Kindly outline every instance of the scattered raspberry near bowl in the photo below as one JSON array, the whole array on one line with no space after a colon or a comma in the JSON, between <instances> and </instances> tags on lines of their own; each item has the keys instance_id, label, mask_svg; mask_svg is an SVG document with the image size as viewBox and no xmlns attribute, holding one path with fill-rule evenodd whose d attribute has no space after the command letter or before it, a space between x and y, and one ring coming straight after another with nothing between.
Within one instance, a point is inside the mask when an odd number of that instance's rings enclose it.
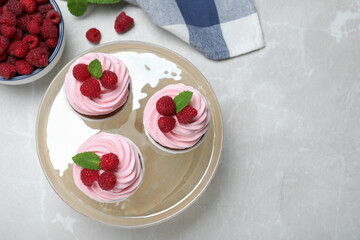
<instances>
[{"instance_id":1,"label":"scattered raspberry near bowl","mask_svg":"<svg viewBox=\"0 0 360 240\"><path fill-rule=\"evenodd\" d=\"M7 63L12 65L16 70L15 76L12 72L6 71L0 72L0 77L7 79L18 76L31 74L35 69L46 67L49 63L49 58L58 44L59 38L59 27L61 20L61 14L55 10L53 5L47 0L8 0L1 9L0 14L0 63ZM8 64L6 69L10 69Z\"/></svg>"},{"instance_id":2,"label":"scattered raspberry near bowl","mask_svg":"<svg viewBox=\"0 0 360 240\"><path fill-rule=\"evenodd\" d=\"M94 28L89 29L86 33L86 37L91 43L95 43L96 44L100 42L101 37L101 33L98 29Z\"/></svg>"},{"instance_id":3,"label":"scattered raspberry near bowl","mask_svg":"<svg viewBox=\"0 0 360 240\"><path fill-rule=\"evenodd\" d=\"M127 31L134 26L134 19L129 16L127 16L125 12L121 12L117 17L115 21L115 23L114 27L117 33L123 33Z\"/></svg>"}]
</instances>

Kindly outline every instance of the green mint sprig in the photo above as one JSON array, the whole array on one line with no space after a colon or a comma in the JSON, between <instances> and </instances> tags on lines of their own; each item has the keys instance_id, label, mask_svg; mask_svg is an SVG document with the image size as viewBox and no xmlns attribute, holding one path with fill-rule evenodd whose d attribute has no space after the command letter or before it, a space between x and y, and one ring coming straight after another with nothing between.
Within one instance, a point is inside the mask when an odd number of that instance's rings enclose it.
<instances>
[{"instance_id":1,"label":"green mint sprig","mask_svg":"<svg viewBox=\"0 0 360 240\"><path fill-rule=\"evenodd\" d=\"M176 113L178 113L184 108L188 105L193 95L193 92L189 91L184 91L182 92L176 96L175 96L174 100L176 108Z\"/></svg>"},{"instance_id":2,"label":"green mint sprig","mask_svg":"<svg viewBox=\"0 0 360 240\"><path fill-rule=\"evenodd\" d=\"M101 62L97 59L93 60L88 66L88 70L90 74L94 77L98 79L100 79L102 75L102 67Z\"/></svg>"},{"instance_id":3,"label":"green mint sprig","mask_svg":"<svg viewBox=\"0 0 360 240\"><path fill-rule=\"evenodd\" d=\"M95 170L99 170L100 168L100 161L101 161L100 157L96 154L92 152L82 152L84 153L79 153L77 154L73 157L72 158L74 162L74 163L83 168L85 168Z\"/></svg>"},{"instance_id":4,"label":"green mint sprig","mask_svg":"<svg viewBox=\"0 0 360 240\"><path fill-rule=\"evenodd\" d=\"M102 4L112 4L121 2L121 0L67 0L67 5L70 12L72 14L76 16L81 16L86 12L87 8L87 3Z\"/></svg>"},{"instance_id":5,"label":"green mint sprig","mask_svg":"<svg viewBox=\"0 0 360 240\"><path fill-rule=\"evenodd\" d=\"M68 0L67 2L67 6L71 14L72 14L76 16L80 16L84 14L86 12L87 8L87 0Z\"/></svg>"}]
</instances>

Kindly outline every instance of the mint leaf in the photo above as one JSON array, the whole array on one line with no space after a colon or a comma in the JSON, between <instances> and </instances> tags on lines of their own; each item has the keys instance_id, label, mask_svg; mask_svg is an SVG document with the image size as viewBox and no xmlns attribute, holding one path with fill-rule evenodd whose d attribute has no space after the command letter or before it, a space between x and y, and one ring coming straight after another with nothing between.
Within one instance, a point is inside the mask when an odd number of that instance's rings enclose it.
<instances>
[{"instance_id":1,"label":"mint leaf","mask_svg":"<svg viewBox=\"0 0 360 240\"><path fill-rule=\"evenodd\" d=\"M176 96L175 96L174 100L176 108L176 113L178 113L184 108L188 105L192 97L193 93L194 92L188 91L184 91L182 92Z\"/></svg>"},{"instance_id":2,"label":"mint leaf","mask_svg":"<svg viewBox=\"0 0 360 240\"><path fill-rule=\"evenodd\" d=\"M88 66L88 70L90 74L94 77L98 79L100 79L102 75L102 67L101 62L97 59L93 60Z\"/></svg>"},{"instance_id":3,"label":"mint leaf","mask_svg":"<svg viewBox=\"0 0 360 240\"><path fill-rule=\"evenodd\" d=\"M80 16L84 14L86 12L87 8L87 0L67 0L67 6L71 14L75 15L76 16Z\"/></svg>"},{"instance_id":4,"label":"mint leaf","mask_svg":"<svg viewBox=\"0 0 360 240\"><path fill-rule=\"evenodd\" d=\"M77 154L73 157L72 158L75 163L76 164L81 167L89 169L96 170L100 169L100 160L101 160L98 155L92 152L82 152L84 153L79 153Z\"/></svg>"},{"instance_id":5,"label":"mint leaf","mask_svg":"<svg viewBox=\"0 0 360 240\"><path fill-rule=\"evenodd\" d=\"M121 2L121 0L88 0L89 3L102 4L110 4L117 3Z\"/></svg>"}]
</instances>

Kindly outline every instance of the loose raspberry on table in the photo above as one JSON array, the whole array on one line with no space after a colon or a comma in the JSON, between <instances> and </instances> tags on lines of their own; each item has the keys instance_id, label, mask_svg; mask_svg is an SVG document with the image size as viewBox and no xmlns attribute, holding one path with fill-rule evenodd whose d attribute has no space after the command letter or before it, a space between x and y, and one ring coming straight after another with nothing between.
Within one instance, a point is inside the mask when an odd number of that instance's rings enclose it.
<instances>
[{"instance_id":1,"label":"loose raspberry on table","mask_svg":"<svg viewBox=\"0 0 360 240\"><path fill-rule=\"evenodd\" d=\"M57 48L56 47L58 43L58 38L48 38L50 39L46 39L45 42L47 46L51 49Z\"/></svg>"},{"instance_id":2,"label":"loose raspberry on table","mask_svg":"<svg viewBox=\"0 0 360 240\"><path fill-rule=\"evenodd\" d=\"M80 63L82 64L77 64L73 69L73 75L75 79L82 82L90 78L91 76L91 75L88 70L88 66L89 65L85 64Z\"/></svg>"},{"instance_id":3,"label":"loose raspberry on table","mask_svg":"<svg viewBox=\"0 0 360 240\"><path fill-rule=\"evenodd\" d=\"M56 24L60 22L61 21L61 17L59 13L58 12L54 10L51 10L47 12L46 15L46 19L50 20L53 24Z\"/></svg>"},{"instance_id":4,"label":"loose raspberry on table","mask_svg":"<svg viewBox=\"0 0 360 240\"><path fill-rule=\"evenodd\" d=\"M0 35L0 54L4 53L6 50L9 44L9 40L5 37Z\"/></svg>"},{"instance_id":5,"label":"loose raspberry on table","mask_svg":"<svg viewBox=\"0 0 360 240\"><path fill-rule=\"evenodd\" d=\"M99 172L98 170L94 170L83 168L81 171L80 177L82 182L85 186L91 187L94 182L99 179Z\"/></svg>"},{"instance_id":6,"label":"loose raspberry on table","mask_svg":"<svg viewBox=\"0 0 360 240\"><path fill-rule=\"evenodd\" d=\"M89 29L86 33L86 38L92 43L96 43L96 44L100 42L101 36L101 34L99 30L95 28L93 28Z\"/></svg>"},{"instance_id":7,"label":"loose raspberry on table","mask_svg":"<svg viewBox=\"0 0 360 240\"><path fill-rule=\"evenodd\" d=\"M177 120L178 118L179 123L186 124L191 123L192 119L196 116L197 116L197 110L191 106L188 105L178 113L176 114Z\"/></svg>"},{"instance_id":8,"label":"loose raspberry on table","mask_svg":"<svg viewBox=\"0 0 360 240\"><path fill-rule=\"evenodd\" d=\"M26 56L26 61L36 67L44 67L48 65L48 53L46 49L39 47L36 48L31 50L30 50Z\"/></svg>"},{"instance_id":9,"label":"loose raspberry on table","mask_svg":"<svg viewBox=\"0 0 360 240\"><path fill-rule=\"evenodd\" d=\"M35 0L19 0L23 3L25 12L28 13L33 13L35 12L37 8L37 4Z\"/></svg>"},{"instance_id":10,"label":"loose raspberry on table","mask_svg":"<svg viewBox=\"0 0 360 240\"><path fill-rule=\"evenodd\" d=\"M29 63L23 59L19 59L21 60L16 61L15 66L17 73L21 75L27 75L32 73L34 67Z\"/></svg>"},{"instance_id":11,"label":"loose raspberry on table","mask_svg":"<svg viewBox=\"0 0 360 240\"><path fill-rule=\"evenodd\" d=\"M1 53L0 56L0 62L5 61L7 59L7 55L4 51L4 53Z\"/></svg>"},{"instance_id":12,"label":"loose raspberry on table","mask_svg":"<svg viewBox=\"0 0 360 240\"><path fill-rule=\"evenodd\" d=\"M24 37L22 41L28 44L29 49L34 49L38 46L39 42L39 40L37 36L33 35L28 35Z\"/></svg>"},{"instance_id":13,"label":"loose raspberry on table","mask_svg":"<svg viewBox=\"0 0 360 240\"><path fill-rule=\"evenodd\" d=\"M4 37L11 38L15 35L16 31L16 28L11 26L9 26L2 24L4 25L0 25L0 32Z\"/></svg>"},{"instance_id":14,"label":"loose raspberry on table","mask_svg":"<svg viewBox=\"0 0 360 240\"><path fill-rule=\"evenodd\" d=\"M164 96L159 99L158 100L156 104L156 108L159 114L166 116L170 116L175 115L175 108L176 108L174 100L169 96L165 95L167 96Z\"/></svg>"},{"instance_id":15,"label":"loose raspberry on table","mask_svg":"<svg viewBox=\"0 0 360 240\"><path fill-rule=\"evenodd\" d=\"M21 30L26 31L27 31L27 27L30 21L34 20L33 19L29 14L24 14L19 17L18 17L17 21L17 25ZM0 24L1 22L1 16L0 18ZM15 19L16 21L16 18Z\"/></svg>"},{"instance_id":16,"label":"loose raspberry on table","mask_svg":"<svg viewBox=\"0 0 360 240\"><path fill-rule=\"evenodd\" d=\"M47 4L38 5L38 12L42 13L40 14L45 14L49 11L55 8L53 6L51 3L47 3ZM41 4L38 1L36 2L39 4Z\"/></svg>"},{"instance_id":17,"label":"loose raspberry on table","mask_svg":"<svg viewBox=\"0 0 360 240\"><path fill-rule=\"evenodd\" d=\"M121 12L117 17L115 21L115 23L114 27L117 33L123 33L130 29L134 24L134 19L128 16L127 16L125 12Z\"/></svg>"},{"instance_id":18,"label":"loose raspberry on table","mask_svg":"<svg viewBox=\"0 0 360 240\"><path fill-rule=\"evenodd\" d=\"M91 77L84 82L83 82L80 88L81 93L85 96L86 96L90 98L95 98L99 97L101 93L101 89L100 84L98 80L92 77Z\"/></svg>"},{"instance_id":19,"label":"loose raspberry on table","mask_svg":"<svg viewBox=\"0 0 360 240\"><path fill-rule=\"evenodd\" d=\"M31 34L36 35L40 33L41 31L41 27L39 23L37 22L39 21L33 20L32 21L31 20L27 26L28 32Z\"/></svg>"},{"instance_id":20,"label":"loose raspberry on table","mask_svg":"<svg viewBox=\"0 0 360 240\"><path fill-rule=\"evenodd\" d=\"M164 116L166 117L160 117L158 120L158 126L160 130L164 133L166 133L172 131L174 129L176 122L176 121L173 117L169 116Z\"/></svg>"},{"instance_id":21,"label":"loose raspberry on table","mask_svg":"<svg viewBox=\"0 0 360 240\"><path fill-rule=\"evenodd\" d=\"M116 170L119 164L119 159L117 155L113 153L109 153L104 155L101 157L100 165L100 168L106 171L111 171Z\"/></svg>"},{"instance_id":22,"label":"loose raspberry on table","mask_svg":"<svg viewBox=\"0 0 360 240\"><path fill-rule=\"evenodd\" d=\"M103 87L109 89L113 89L115 88L118 81L117 75L113 72L108 70L104 70L100 79L100 81Z\"/></svg>"},{"instance_id":23,"label":"loose raspberry on table","mask_svg":"<svg viewBox=\"0 0 360 240\"><path fill-rule=\"evenodd\" d=\"M50 38L57 38L58 34L58 29L50 20L46 19L44 19L41 28L41 33L42 35L45 39Z\"/></svg>"},{"instance_id":24,"label":"loose raspberry on table","mask_svg":"<svg viewBox=\"0 0 360 240\"><path fill-rule=\"evenodd\" d=\"M8 79L12 77L16 74L16 71L15 66L9 63L5 62L1 63L0 64L0 76L6 79Z\"/></svg>"},{"instance_id":25,"label":"loose raspberry on table","mask_svg":"<svg viewBox=\"0 0 360 240\"><path fill-rule=\"evenodd\" d=\"M110 190L115 187L117 179L116 180L116 175L112 172L108 171L104 171L99 177L98 182L101 189L106 190Z\"/></svg>"},{"instance_id":26,"label":"loose raspberry on table","mask_svg":"<svg viewBox=\"0 0 360 240\"><path fill-rule=\"evenodd\" d=\"M16 28L16 31L13 37L13 40L21 40L23 37L23 32L20 28Z\"/></svg>"},{"instance_id":27,"label":"loose raspberry on table","mask_svg":"<svg viewBox=\"0 0 360 240\"><path fill-rule=\"evenodd\" d=\"M13 13L17 16L19 16L23 13L24 9L24 4L21 2L17 0L10 0L3 6L3 10L5 11L9 11Z\"/></svg>"},{"instance_id":28,"label":"loose raspberry on table","mask_svg":"<svg viewBox=\"0 0 360 240\"><path fill-rule=\"evenodd\" d=\"M15 57L21 58L25 57L29 50L28 45L24 42L20 40L16 40L18 41L14 41L11 43L10 44L8 48L7 53L10 55L17 56Z\"/></svg>"},{"instance_id":29,"label":"loose raspberry on table","mask_svg":"<svg viewBox=\"0 0 360 240\"><path fill-rule=\"evenodd\" d=\"M15 27L17 23L18 19L17 21L15 14L11 12L7 11L5 11L0 17L0 23L3 24L8 25L6 26L11 26Z\"/></svg>"}]
</instances>

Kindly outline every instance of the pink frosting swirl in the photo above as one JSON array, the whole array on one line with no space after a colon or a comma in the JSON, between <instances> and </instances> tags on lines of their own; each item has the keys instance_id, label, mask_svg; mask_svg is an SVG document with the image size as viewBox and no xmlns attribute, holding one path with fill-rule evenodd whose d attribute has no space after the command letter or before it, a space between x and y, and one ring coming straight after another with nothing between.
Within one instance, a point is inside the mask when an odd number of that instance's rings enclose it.
<instances>
[{"instance_id":1,"label":"pink frosting swirl","mask_svg":"<svg viewBox=\"0 0 360 240\"><path fill-rule=\"evenodd\" d=\"M205 97L197 90L190 86L189 86L180 83L178 84L169 85L154 94L147 103L144 112L144 119L143 119L145 127L149 135L158 143L168 148L175 149L185 149L194 146L202 137L208 129L211 115ZM198 113L192 122L188 124L182 124L178 122L175 116L176 121L175 127L171 132L165 133L161 132L158 126L158 120L161 116L156 109L156 102L161 97L167 95L173 98L183 91L192 91L193 95L189 105L195 108Z\"/></svg>"},{"instance_id":2,"label":"pink frosting swirl","mask_svg":"<svg viewBox=\"0 0 360 240\"><path fill-rule=\"evenodd\" d=\"M78 149L77 153L91 151L97 154L101 158L102 155L112 152L118 156L120 161L118 168L114 172L117 178L116 184L114 188L108 191L101 189L97 181L95 181L91 187L88 187L83 184L80 177L81 171L83 168L73 163L73 176L76 186L86 195L95 200L102 202L113 202L123 200L133 194L141 184L143 177L143 166L137 147L128 139L122 136L103 132L92 136L85 141ZM104 170L99 170L100 175Z\"/></svg>"},{"instance_id":3,"label":"pink frosting swirl","mask_svg":"<svg viewBox=\"0 0 360 240\"><path fill-rule=\"evenodd\" d=\"M128 70L121 60L111 55L102 53L89 53L77 59L70 67L65 78L65 90L68 101L72 108L81 114L95 116L108 114L116 110L125 104L128 98L130 78ZM102 65L102 70L109 70L114 72L118 78L118 82L115 89L111 90L101 87L101 96L98 98L91 99L83 95L80 90L81 82L76 80L73 75L73 67L81 63L88 64L95 59L98 59Z\"/></svg>"}]
</instances>

